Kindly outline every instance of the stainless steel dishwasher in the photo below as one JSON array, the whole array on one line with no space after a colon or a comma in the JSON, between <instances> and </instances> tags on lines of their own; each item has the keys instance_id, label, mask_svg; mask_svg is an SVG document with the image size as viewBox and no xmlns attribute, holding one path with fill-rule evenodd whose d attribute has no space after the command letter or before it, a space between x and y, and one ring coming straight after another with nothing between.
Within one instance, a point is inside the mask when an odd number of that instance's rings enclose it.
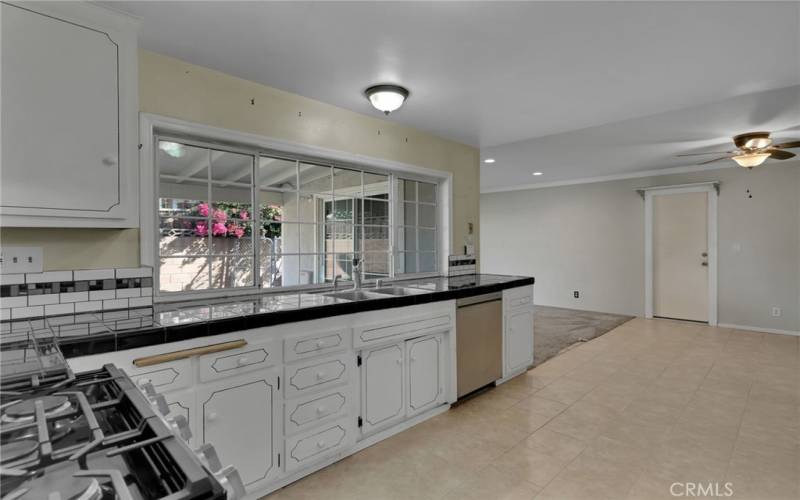
<instances>
[{"instance_id":1,"label":"stainless steel dishwasher","mask_svg":"<svg viewBox=\"0 0 800 500\"><path fill-rule=\"evenodd\" d=\"M502 377L502 292L497 292L457 300L457 394L459 398L491 383Z\"/></svg>"}]
</instances>

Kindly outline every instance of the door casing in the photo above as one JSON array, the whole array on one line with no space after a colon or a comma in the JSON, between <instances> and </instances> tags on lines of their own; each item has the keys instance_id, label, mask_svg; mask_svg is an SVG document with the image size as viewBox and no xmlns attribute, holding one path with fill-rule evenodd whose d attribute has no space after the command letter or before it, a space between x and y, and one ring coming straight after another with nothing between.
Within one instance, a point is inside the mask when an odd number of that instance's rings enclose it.
<instances>
[{"instance_id":1,"label":"door casing","mask_svg":"<svg viewBox=\"0 0 800 500\"><path fill-rule=\"evenodd\" d=\"M673 186L661 186L640 190L643 194L645 203L645 318L653 318L653 196L701 192L707 193L708 201L707 227L708 231L708 324L715 327L718 323L717 276L717 228L718 182L701 183Z\"/></svg>"}]
</instances>

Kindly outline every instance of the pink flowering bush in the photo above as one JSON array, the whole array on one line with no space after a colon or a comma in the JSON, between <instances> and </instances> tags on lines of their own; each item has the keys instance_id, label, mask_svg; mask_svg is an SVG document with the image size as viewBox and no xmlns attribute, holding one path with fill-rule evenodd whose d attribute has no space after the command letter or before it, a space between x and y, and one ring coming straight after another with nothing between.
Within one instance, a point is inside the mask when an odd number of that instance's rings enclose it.
<instances>
[{"instance_id":1,"label":"pink flowering bush","mask_svg":"<svg viewBox=\"0 0 800 500\"><path fill-rule=\"evenodd\" d=\"M215 209L213 213L213 218L214 222L223 224L227 221L228 217L228 215L224 210L220 209Z\"/></svg>"},{"instance_id":2,"label":"pink flowering bush","mask_svg":"<svg viewBox=\"0 0 800 500\"><path fill-rule=\"evenodd\" d=\"M228 230L225 224L221 222L215 222L212 226L212 236L223 236L227 235Z\"/></svg>"},{"instance_id":3,"label":"pink flowering bush","mask_svg":"<svg viewBox=\"0 0 800 500\"><path fill-rule=\"evenodd\" d=\"M209 214L209 207L207 203L201 203L196 206L196 207L198 214L203 217L207 217Z\"/></svg>"},{"instance_id":4,"label":"pink flowering bush","mask_svg":"<svg viewBox=\"0 0 800 500\"><path fill-rule=\"evenodd\" d=\"M227 233L237 238L241 238L245 233L245 229L237 224L232 223L227 226Z\"/></svg>"},{"instance_id":5,"label":"pink flowering bush","mask_svg":"<svg viewBox=\"0 0 800 500\"><path fill-rule=\"evenodd\" d=\"M245 210L240 210L238 216L239 214L239 218L243 221L247 221L249 218L249 213Z\"/></svg>"},{"instance_id":6,"label":"pink flowering bush","mask_svg":"<svg viewBox=\"0 0 800 500\"><path fill-rule=\"evenodd\" d=\"M197 222L195 226L195 232L197 236L204 237L208 235L208 226L206 222Z\"/></svg>"}]
</instances>

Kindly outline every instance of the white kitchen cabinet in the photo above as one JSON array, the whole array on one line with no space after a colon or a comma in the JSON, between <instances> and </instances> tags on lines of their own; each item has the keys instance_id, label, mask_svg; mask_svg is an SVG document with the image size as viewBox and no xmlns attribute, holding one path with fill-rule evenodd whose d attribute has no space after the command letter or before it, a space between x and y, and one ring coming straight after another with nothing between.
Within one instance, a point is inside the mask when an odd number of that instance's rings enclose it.
<instances>
[{"instance_id":1,"label":"white kitchen cabinet","mask_svg":"<svg viewBox=\"0 0 800 500\"><path fill-rule=\"evenodd\" d=\"M271 478L279 473L278 463L280 423L280 400L278 386L278 368L229 379L217 383L199 386L197 392L197 403L201 418L198 443L211 443L215 448L222 463L230 464L236 467L246 487Z\"/></svg>"},{"instance_id":2,"label":"white kitchen cabinet","mask_svg":"<svg viewBox=\"0 0 800 500\"><path fill-rule=\"evenodd\" d=\"M286 471L291 472L310 465L334 454L352 441L350 437L353 433L352 421L342 420L320 427L299 436L287 438L286 445Z\"/></svg>"},{"instance_id":3,"label":"white kitchen cabinet","mask_svg":"<svg viewBox=\"0 0 800 500\"><path fill-rule=\"evenodd\" d=\"M444 392L445 376L443 335L438 334L406 341L408 384L408 417L420 413L444 402Z\"/></svg>"},{"instance_id":4,"label":"white kitchen cabinet","mask_svg":"<svg viewBox=\"0 0 800 500\"><path fill-rule=\"evenodd\" d=\"M2 172L0 180L0 212L6 226L138 227L138 102L136 20L103 7L82 2L4 2L0 4L2 23Z\"/></svg>"},{"instance_id":5,"label":"white kitchen cabinet","mask_svg":"<svg viewBox=\"0 0 800 500\"><path fill-rule=\"evenodd\" d=\"M505 373L511 373L526 369L533 363L533 341L534 337L533 330L534 317L533 309L529 307L523 307L506 313L504 324Z\"/></svg>"},{"instance_id":6,"label":"white kitchen cabinet","mask_svg":"<svg viewBox=\"0 0 800 500\"><path fill-rule=\"evenodd\" d=\"M362 368L361 373L361 403L362 433L367 434L375 430L387 427L403 419L406 414L405 393L405 349L404 342L364 351L361 355Z\"/></svg>"}]
</instances>

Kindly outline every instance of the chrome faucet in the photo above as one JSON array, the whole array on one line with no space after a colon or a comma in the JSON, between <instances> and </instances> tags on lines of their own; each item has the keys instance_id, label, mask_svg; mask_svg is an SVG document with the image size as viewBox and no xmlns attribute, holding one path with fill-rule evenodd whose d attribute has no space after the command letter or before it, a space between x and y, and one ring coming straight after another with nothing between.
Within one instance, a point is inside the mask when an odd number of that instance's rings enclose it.
<instances>
[{"instance_id":1,"label":"chrome faucet","mask_svg":"<svg viewBox=\"0 0 800 500\"><path fill-rule=\"evenodd\" d=\"M353 289L358 290L362 288L361 275L360 271L362 266L363 260L356 257L352 261L352 276L354 284Z\"/></svg>"},{"instance_id":2,"label":"chrome faucet","mask_svg":"<svg viewBox=\"0 0 800 500\"><path fill-rule=\"evenodd\" d=\"M341 277L341 275L338 275L338 274L334 276L333 281L333 291L335 292L337 289L338 285L338 281Z\"/></svg>"}]
</instances>

